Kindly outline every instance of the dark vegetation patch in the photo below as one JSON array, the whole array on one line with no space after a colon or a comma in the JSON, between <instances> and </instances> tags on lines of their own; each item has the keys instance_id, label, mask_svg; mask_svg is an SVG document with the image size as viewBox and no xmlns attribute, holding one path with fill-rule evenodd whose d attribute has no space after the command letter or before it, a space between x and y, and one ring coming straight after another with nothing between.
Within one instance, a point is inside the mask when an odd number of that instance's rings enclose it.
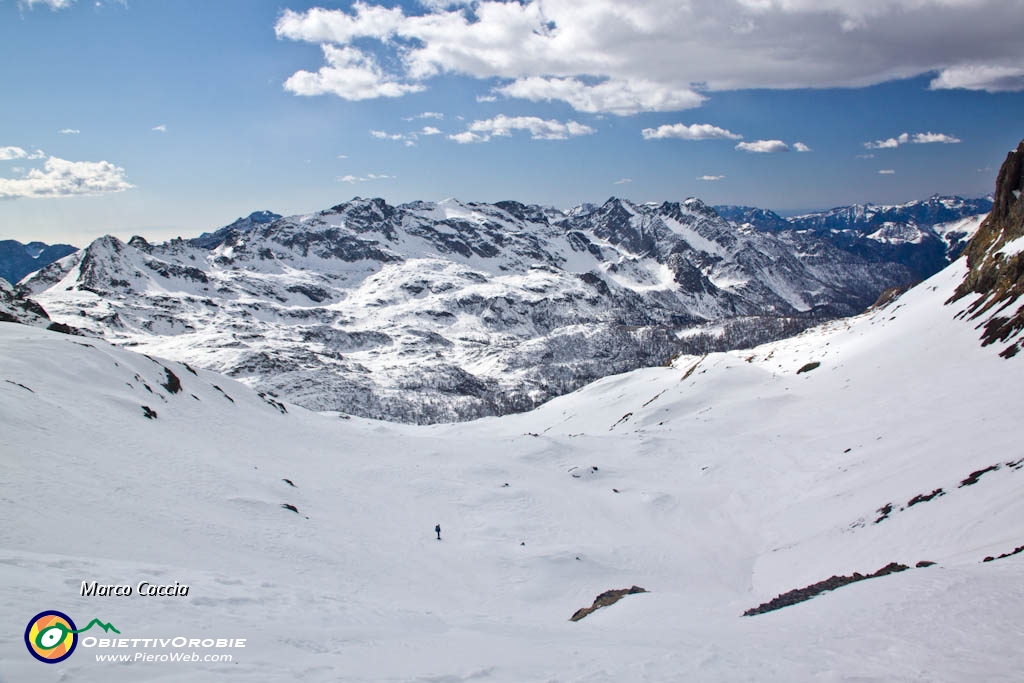
<instances>
[{"instance_id":1,"label":"dark vegetation patch","mask_svg":"<svg viewBox=\"0 0 1024 683\"><path fill-rule=\"evenodd\" d=\"M645 589L634 585L630 588L626 589L609 590L598 595L590 607L581 608L574 613L570 619L572 621L578 621L582 619L598 609L614 604L624 596L628 595L649 592Z\"/></svg>"},{"instance_id":2,"label":"dark vegetation patch","mask_svg":"<svg viewBox=\"0 0 1024 683\"><path fill-rule=\"evenodd\" d=\"M265 402L278 410L282 414L287 414L287 410L283 403L276 400L269 395L263 392L258 392L258 394Z\"/></svg>"},{"instance_id":3,"label":"dark vegetation patch","mask_svg":"<svg viewBox=\"0 0 1024 683\"><path fill-rule=\"evenodd\" d=\"M182 385L179 378L168 368L164 366L163 368L166 376L165 382L161 384L169 393L176 394L180 392L182 388Z\"/></svg>"},{"instance_id":4,"label":"dark vegetation patch","mask_svg":"<svg viewBox=\"0 0 1024 683\"><path fill-rule=\"evenodd\" d=\"M934 489L930 494L919 494L909 500L906 506L908 508L920 503L931 501L933 499L940 496L946 495L942 488Z\"/></svg>"},{"instance_id":5,"label":"dark vegetation patch","mask_svg":"<svg viewBox=\"0 0 1024 683\"><path fill-rule=\"evenodd\" d=\"M814 362L810 362L804 365L799 369L798 369L796 374L800 374L802 373L809 372L819 367L822 363L815 361Z\"/></svg>"},{"instance_id":6,"label":"dark vegetation patch","mask_svg":"<svg viewBox=\"0 0 1024 683\"><path fill-rule=\"evenodd\" d=\"M998 470L1001 467L997 464L985 468L971 473L966 479L962 480L958 488L960 488L976 484L983 475L989 472Z\"/></svg>"},{"instance_id":7,"label":"dark vegetation patch","mask_svg":"<svg viewBox=\"0 0 1024 683\"><path fill-rule=\"evenodd\" d=\"M1022 545L1009 552L1001 554L997 557L987 556L982 562L990 562L995 560L1002 559L1024 552L1024 545Z\"/></svg>"},{"instance_id":8,"label":"dark vegetation patch","mask_svg":"<svg viewBox=\"0 0 1024 683\"><path fill-rule=\"evenodd\" d=\"M744 611L743 616L752 616L769 612L806 601L823 593L855 582L878 577L907 570L909 566L893 562L871 574L864 575L856 572L849 576L833 576L829 578L802 588L792 590L782 594L773 599L754 608Z\"/></svg>"},{"instance_id":9,"label":"dark vegetation patch","mask_svg":"<svg viewBox=\"0 0 1024 683\"><path fill-rule=\"evenodd\" d=\"M214 389L215 389L221 393L226 399L233 403L234 403L234 399L227 394L223 389L216 385L212 385Z\"/></svg>"},{"instance_id":10,"label":"dark vegetation patch","mask_svg":"<svg viewBox=\"0 0 1024 683\"><path fill-rule=\"evenodd\" d=\"M148 419L157 419L157 412L148 406L143 405L141 407L143 411L143 415Z\"/></svg>"},{"instance_id":11,"label":"dark vegetation patch","mask_svg":"<svg viewBox=\"0 0 1024 683\"><path fill-rule=\"evenodd\" d=\"M20 383L9 380L4 381L8 383L22 388L31 392L31 393L35 393L33 390L26 386Z\"/></svg>"},{"instance_id":12,"label":"dark vegetation patch","mask_svg":"<svg viewBox=\"0 0 1024 683\"><path fill-rule=\"evenodd\" d=\"M187 371L196 376L198 376L197 373L191 366L186 363L181 363L185 368Z\"/></svg>"}]
</instances>

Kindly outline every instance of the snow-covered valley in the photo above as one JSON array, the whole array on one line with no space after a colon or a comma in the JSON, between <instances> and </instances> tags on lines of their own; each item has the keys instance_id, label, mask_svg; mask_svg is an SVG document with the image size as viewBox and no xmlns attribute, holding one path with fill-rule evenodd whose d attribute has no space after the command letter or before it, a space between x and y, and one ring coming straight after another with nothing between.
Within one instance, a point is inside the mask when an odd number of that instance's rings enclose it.
<instances>
[{"instance_id":1,"label":"snow-covered valley","mask_svg":"<svg viewBox=\"0 0 1024 683\"><path fill-rule=\"evenodd\" d=\"M0 324L0 410L6 463L0 497L5 519L0 544L0 602L21 621L46 608L113 623L125 638L247 638L231 663L114 663L94 661L100 650L81 647L61 665L43 665L28 656L20 632L0 635L1 680L492 681L761 680L795 681L1015 680L1024 660L1018 642L1024 631L1024 554L984 563L1024 543L1020 431L1012 407L1023 366L980 344L974 324L953 317L972 300L943 305L966 272L963 260L882 308L746 352L680 357L670 366L608 377L527 413L453 425L403 426L285 407L227 378L84 339L8 323ZM743 618L741 613L780 594L837 575L874 572L892 561L911 567L905 572L857 583L769 614ZM81 597L82 581L134 585L143 580L190 585L188 597ZM574 623L568 618L604 591L635 585L647 589Z\"/></svg>"}]
</instances>

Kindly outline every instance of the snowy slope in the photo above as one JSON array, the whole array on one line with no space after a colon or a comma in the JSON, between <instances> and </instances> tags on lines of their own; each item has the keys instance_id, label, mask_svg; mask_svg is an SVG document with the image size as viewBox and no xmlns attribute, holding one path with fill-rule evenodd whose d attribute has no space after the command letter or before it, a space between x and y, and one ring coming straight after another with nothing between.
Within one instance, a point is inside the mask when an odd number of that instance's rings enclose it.
<instances>
[{"instance_id":1,"label":"snowy slope","mask_svg":"<svg viewBox=\"0 0 1024 683\"><path fill-rule=\"evenodd\" d=\"M845 251L810 233L763 234L739 231L698 200L638 205L615 197L599 207L581 207L567 214L514 202L482 204L450 200L392 206L379 199L357 199L314 214L284 218L262 212L196 240L151 244L136 236L126 244L108 235L21 283L22 290L38 299L54 319L92 332L118 344L221 372L310 408L418 423L450 421L525 410L608 374L661 364L680 353L748 346L796 332L820 320L863 311L885 288L917 279L906 266ZM678 334L682 330L701 331L710 323L724 334Z\"/></svg>"},{"instance_id":2,"label":"snowy slope","mask_svg":"<svg viewBox=\"0 0 1024 683\"><path fill-rule=\"evenodd\" d=\"M1019 469L1021 428L1012 411L1024 366L978 344L977 329L954 317L972 298L943 306L966 271L960 262L881 309L749 351L679 358L670 366L608 377L525 414L416 428L279 407L233 380L106 345L12 324L0 324L0 451L5 466L0 491L0 598L7 626L0 630L1 680L490 681L903 681L1017 680L1024 661L1024 554L983 563L1024 543L1024 471ZM29 617L46 608L111 622L127 637L248 638L232 663L98 663L84 647L61 665L42 665L27 656L20 634ZM870 573L893 561L912 566L923 559L938 565L855 584L770 614L741 618L742 612L784 592L839 574ZM78 595L82 580L134 585L143 579L190 585L188 597L83 598ZM574 623L567 619L604 590L635 585L648 589ZM972 485L961 486L971 473L995 465ZM941 488L944 494L910 506L910 500ZM433 539L433 524L442 524L444 541Z\"/></svg>"}]
</instances>

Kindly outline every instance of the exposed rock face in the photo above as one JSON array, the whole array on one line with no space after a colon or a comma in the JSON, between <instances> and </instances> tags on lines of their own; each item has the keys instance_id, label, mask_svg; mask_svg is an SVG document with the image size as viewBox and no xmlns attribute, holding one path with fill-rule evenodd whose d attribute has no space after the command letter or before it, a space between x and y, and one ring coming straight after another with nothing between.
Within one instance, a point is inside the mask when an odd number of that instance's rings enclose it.
<instances>
[{"instance_id":1,"label":"exposed rock face","mask_svg":"<svg viewBox=\"0 0 1024 683\"><path fill-rule=\"evenodd\" d=\"M574 613L569 621L578 621L584 618L598 609L615 604L623 597L629 595L649 592L641 587L634 585L628 589L618 589L606 591L598 595L590 607L581 608Z\"/></svg>"},{"instance_id":2,"label":"exposed rock face","mask_svg":"<svg viewBox=\"0 0 1024 683\"><path fill-rule=\"evenodd\" d=\"M743 347L794 334L822 320L861 312L887 287L916 280L915 271L900 263L861 256L809 231L760 232L736 227L699 200L638 204L617 198L565 212L517 203L415 202L393 207L381 199L355 199L314 214L282 218L263 212L198 239L152 244L138 236L125 243L109 235L35 274L20 285L58 319L135 348L227 374L305 407L417 423L460 420L526 410L606 375L664 363L675 355Z\"/></svg>"},{"instance_id":3,"label":"exposed rock face","mask_svg":"<svg viewBox=\"0 0 1024 683\"><path fill-rule=\"evenodd\" d=\"M993 208L965 250L969 272L951 300L953 302L971 294L981 294L967 309L969 319L984 324L983 345L1013 341L1000 354L1010 358L1020 350L1019 334L1024 327L1024 311L1018 303L1019 298L1024 292L1024 175L1024 140L1016 150L1009 153L998 174Z\"/></svg>"}]
</instances>

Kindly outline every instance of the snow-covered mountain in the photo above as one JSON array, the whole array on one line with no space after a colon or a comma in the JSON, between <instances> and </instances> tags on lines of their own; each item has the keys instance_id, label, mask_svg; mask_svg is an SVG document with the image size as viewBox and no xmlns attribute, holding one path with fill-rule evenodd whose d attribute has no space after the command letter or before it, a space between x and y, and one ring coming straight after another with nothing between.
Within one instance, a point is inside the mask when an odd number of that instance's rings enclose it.
<instances>
[{"instance_id":1,"label":"snow-covered mountain","mask_svg":"<svg viewBox=\"0 0 1024 683\"><path fill-rule=\"evenodd\" d=\"M669 365L607 377L526 413L451 425L411 426L312 413L196 367L27 326L0 322L0 510L0 600L10 627L0 630L0 672L10 681L300 680L311 681L818 681L1015 681L1024 665L1024 552L1024 467L1021 426L1011 412L1024 376L1024 362L980 343L975 322L961 314L987 297L983 291L946 304L969 271L963 260L882 307L750 350L677 358ZM127 317L117 295L172 282L189 291L144 289L152 306L166 297L175 316L183 301L199 311L258 302L248 316L275 319L288 307L267 308L265 290L293 302L320 288L337 297L330 282L384 279L373 290L383 303L407 280L396 276L409 259L345 261L324 256L324 248L397 254L393 244L416 245L408 230L387 236L336 228L345 239L318 239L339 218L327 214L303 233L280 226L279 240L308 239L293 249L255 235L221 246L210 261L182 242L148 250L108 241L103 265L88 251L64 282L104 288L106 298L74 288L92 316L106 300L111 315ZM25 652L23 625L45 608L62 610L83 626L94 618L115 625L123 639L246 638L244 649L170 648L148 642L123 648L80 647L61 665L40 664ZM490 270L479 255L459 261L420 256L422 310L432 310L437 283L476 273L522 281L521 293L553 281L558 269L514 270L525 236ZM81 583L189 585L187 597L83 598ZM865 577L882 568L892 574L855 583L770 613L744 617L745 612L795 589ZM95 655L193 653L198 662L100 662ZM607 590L645 588L574 623L569 617ZM293 267L332 264L321 280ZM263 268L247 269L262 248L272 249ZM211 305L203 289L233 288ZM111 263L129 284L109 283ZM202 661L210 653L233 655L230 662ZM153 326L175 324L152 315Z\"/></svg>"},{"instance_id":2,"label":"snow-covered mountain","mask_svg":"<svg viewBox=\"0 0 1024 683\"><path fill-rule=\"evenodd\" d=\"M315 214L285 218L262 212L202 238L153 245L136 236L126 244L109 236L27 278L21 290L37 299L55 319L134 348L222 372L306 407L412 422L448 421L525 410L605 375L664 363L679 354L747 346L796 332L820 320L860 312L890 286L914 281L915 272L902 263L864 256L809 231L762 232L735 227L698 200L639 205L615 197L600 206L584 205L567 212L516 203L418 202L394 207L379 199L357 199Z\"/></svg>"},{"instance_id":3,"label":"snow-covered mountain","mask_svg":"<svg viewBox=\"0 0 1024 683\"><path fill-rule=\"evenodd\" d=\"M787 218L768 210L742 206L714 206L719 214L735 224L760 231L777 232L789 230L810 231L829 241L838 248L856 253L866 259L879 262L897 262L907 267L920 279L927 278L950 263L958 256L992 206L992 196L970 199L957 196L933 195L927 199L892 205L858 204Z\"/></svg>"},{"instance_id":4,"label":"snow-covered mountain","mask_svg":"<svg viewBox=\"0 0 1024 683\"><path fill-rule=\"evenodd\" d=\"M49 245L36 241L24 244L15 240L0 240L0 277L10 283L16 283L27 275L57 260L77 251L76 247L64 244Z\"/></svg>"}]
</instances>

